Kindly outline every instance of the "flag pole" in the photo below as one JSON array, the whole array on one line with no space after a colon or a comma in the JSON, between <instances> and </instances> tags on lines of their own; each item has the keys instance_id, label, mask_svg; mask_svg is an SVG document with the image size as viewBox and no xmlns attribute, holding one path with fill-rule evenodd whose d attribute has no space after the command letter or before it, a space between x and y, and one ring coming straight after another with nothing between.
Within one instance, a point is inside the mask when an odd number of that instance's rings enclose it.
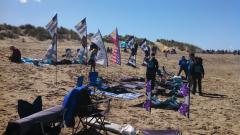
<instances>
[{"instance_id":1,"label":"flag pole","mask_svg":"<svg viewBox=\"0 0 240 135\"><path fill-rule=\"evenodd\" d=\"M188 116L187 116L189 120L190 116L190 88L189 86L188 93L189 99L188 112Z\"/></svg>"},{"instance_id":2,"label":"flag pole","mask_svg":"<svg viewBox=\"0 0 240 135\"><path fill-rule=\"evenodd\" d=\"M56 81L55 79L56 83L55 81L56 85L57 87L57 71L58 57L57 52L58 42L57 44L58 37L56 36L58 36L57 32L57 28L56 27L55 39L53 39L57 41L55 41L56 43ZM57 20L57 27L58 25L58 18ZM57 13L56 16L57 18Z\"/></svg>"},{"instance_id":3,"label":"flag pole","mask_svg":"<svg viewBox=\"0 0 240 135\"><path fill-rule=\"evenodd\" d=\"M88 37L88 34L87 34L87 28L86 28L86 43L85 43L86 46L85 47L86 48L86 51L87 51L86 54L87 55L86 58L87 58L87 70L88 70L88 48L87 47L88 38L87 38ZM86 22L86 25L87 25L87 22ZM85 18L86 19L86 18ZM87 27L87 26L86 26ZM95 65L96 66L96 65ZM96 68L96 67L95 68Z\"/></svg>"},{"instance_id":4,"label":"flag pole","mask_svg":"<svg viewBox=\"0 0 240 135\"><path fill-rule=\"evenodd\" d=\"M57 39L58 41L57 32L55 36L57 37L55 37L56 39L56 87L57 85L57 69L58 59L57 55L58 57L57 52L57 46L58 48ZM54 40L55 40L55 39L54 38Z\"/></svg>"}]
</instances>

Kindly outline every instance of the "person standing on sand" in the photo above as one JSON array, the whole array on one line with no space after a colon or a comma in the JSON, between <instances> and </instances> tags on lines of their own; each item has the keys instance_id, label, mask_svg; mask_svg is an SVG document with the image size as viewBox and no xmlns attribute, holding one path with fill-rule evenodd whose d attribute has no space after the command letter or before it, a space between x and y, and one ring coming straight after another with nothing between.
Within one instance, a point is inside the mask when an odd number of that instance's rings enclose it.
<instances>
[{"instance_id":1,"label":"person standing on sand","mask_svg":"<svg viewBox=\"0 0 240 135\"><path fill-rule=\"evenodd\" d=\"M98 53L98 48L96 44L92 43L90 47L90 55L88 63L91 67L90 70L90 72L95 72L96 61L97 51Z\"/></svg>"},{"instance_id":2,"label":"person standing on sand","mask_svg":"<svg viewBox=\"0 0 240 135\"><path fill-rule=\"evenodd\" d=\"M12 51L12 54L9 58L11 62L21 63L22 62L21 59L21 53L19 49L14 46L10 46L10 50Z\"/></svg>"},{"instance_id":3,"label":"person standing on sand","mask_svg":"<svg viewBox=\"0 0 240 135\"><path fill-rule=\"evenodd\" d=\"M185 78L187 78L187 59L186 61L185 56L182 56L180 60L179 59L179 64L180 68L178 73L178 77L180 75L183 70L185 74Z\"/></svg>"},{"instance_id":4,"label":"person standing on sand","mask_svg":"<svg viewBox=\"0 0 240 135\"><path fill-rule=\"evenodd\" d=\"M192 88L192 77L190 71L191 68L193 64L193 62L195 59L195 54L194 53L190 53L189 56L189 60L187 62L187 71L188 75L187 73L187 78L189 85L190 91Z\"/></svg>"},{"instance_id":5,"label":"person standing on sand","mask_svg":"<svg viewBox=\"0 0 240 135\"><path fill-rule=\"evenodd\" d=\"M198 84L199 95L202 95L202 78L204 78L204 69L202 63L202 58L196 57L190 70L190 73L192 77L193 85L193 89L192 93L195 94L196 92L196 88Z\"/></svg>"},{"instance_id":6,"label":"person standing on sand","mask_svg":"<svg viewBox=\"0 0 240 135\"><path fill-rule=\"evenodd\" d=\"M155 83L156 77L156 73L159 67L157 59L155 57L155 53L152 53L150 58L147 63L146 76L146 80L149 81L151 80L151 91L154 90Z\"/></svg>"}]
</instances>

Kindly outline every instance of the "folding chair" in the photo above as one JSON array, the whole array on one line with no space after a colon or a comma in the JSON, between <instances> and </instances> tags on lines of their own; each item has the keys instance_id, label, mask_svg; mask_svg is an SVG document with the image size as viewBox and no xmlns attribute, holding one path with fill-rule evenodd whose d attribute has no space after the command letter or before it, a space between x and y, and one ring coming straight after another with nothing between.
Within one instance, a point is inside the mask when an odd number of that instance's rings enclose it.
<instances>
[{"instance_id":1,"label":"folding chair","mask_svg":"<svg viewBox=\"0 0 240 135\"><path fill-rule=\"evenodd\" d=\"M79 121L75 131L75 133L78 128L81 122L82 126L82 128L79 133L82 134L101 134L101 130L102 131L106 134L107 134L107 131L105 127L105 119L108 112L109 114L110 108L110 99L106 99L104 100L100 100L93 103L89 105L83 106L78 106L77 117L78 115ZM104 106L100 106L104 104L106 106L102 107ZM84 110L86 111L83 111Z\"/></svg>"},{"instance_id":2,"label":"folding chair","mask_svg":"<svg viewBox=\"0 0 240 135\"><path fill-rule=\"evenodd\" d=\"M102 131L104 131L106 135L107 133L105 126L104 127L105 122L105 118L107 114L110 110L110 99L101 100L93 102L91 98L90 99L90 94L89 90L87 86L82 86L74 89L67 95L65 96L63 105L67 110L65 116L65 124L69 127L73 127L72 134L91 134L93 130L99 133ZM80 118L77 124L75 124L75 117L76 117ZM78 131L81 123L82 127L80 131ZM106 106L101 106L104 105ZM97 133L92 133L95 134Z\"/></svg>"}]
</instances>

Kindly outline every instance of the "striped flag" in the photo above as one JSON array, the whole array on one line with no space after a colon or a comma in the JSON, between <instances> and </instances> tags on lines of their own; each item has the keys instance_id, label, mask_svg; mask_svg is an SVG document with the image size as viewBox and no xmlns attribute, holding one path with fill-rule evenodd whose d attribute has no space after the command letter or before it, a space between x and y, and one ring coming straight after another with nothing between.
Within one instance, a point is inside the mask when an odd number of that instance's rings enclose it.
<instances>
[{"instance_id":1,"label":"striped flag","mask_svg":"<svg viewBox=\"0 0 240 135\"><path fill-rule=\"evenodd\" d=\"M77 31L80 38L82 42L82 44L84 48L87 47L87 29L86 18L85 18L79 22L75 27L75 28Z\"/></svg>"},{"instance_id":2,"label":"striped flag","mask_svg":"<svg viewBox=\"0 0 240 135\"><path fill-rule=\"evenodd\" d=\"M55 33L56 35L57 33L57 27L58 23L57 18L57 13L52 19L46 26L46 28L50 34L53 39Z\"/></svg>"},{"instance_id":3,"label":"striped flag","mask_svg":"<svg viewBox=\"0 0 240 135\"><path fill-rule=\"evenodd\" d=\"M114 43L114 47L112 57L112 61L113 63L121 65L121 56L119 43L119 39L117 27L110 35L111 38L113 43Z\"/></svg>"},{"instance_id":4,"label":"striped flag","mask_svg":"<svg viewBox=\"0 0 240 135\"><path fill-rule=\"evenodd\" d=\"M43 60L47 63L52 64L57 63L57 24L58 26L57 13L46 26L47 31L49 32L52 38L52 41L50 46L47 51L47 52L44 57Z\"/></svg>"}]
</instances>

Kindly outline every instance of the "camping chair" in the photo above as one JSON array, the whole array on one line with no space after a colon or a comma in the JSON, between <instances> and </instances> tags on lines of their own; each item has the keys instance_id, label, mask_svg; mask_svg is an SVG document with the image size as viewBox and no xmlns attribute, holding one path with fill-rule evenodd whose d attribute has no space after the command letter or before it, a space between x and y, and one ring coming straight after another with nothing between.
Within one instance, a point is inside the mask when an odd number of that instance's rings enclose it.
<instances>
[{"instance_id":1,"label":"camping chair","mask_svg":"<svg viewBox=\"0 0 240 135\"><path fill-rule=\"evenodd\" d=\"M82 86L74 89L67 95L65 96L63 105L67 110L65 116L65 123L68 127L72 127L72 134L77 134L75 133L82 134L91 134L92 131L95 131L99 133L103 130L107 135L107 132L105 126L105 118L107 114L110 110L110 99L101 100L93 102L93 101L90 97L90 93L88 87L86 86ZM75 124L75 117L79 118L79 120L77 124ZM78 131L81 123L82 127L80 131Z\"/></svg>"},{"instance_id":2,"label":"camping chair","mask_svg":"<svg viewBox=\"0 0 240 135\"><path fill-rule=\"evenodd\" d=\"M81 87L83 85L84 77L85 76L78 76L77 81L76 87Z\"/></svg>"},{"instance_id":3,"label":"camping chair","mask_svg":"<svg viewBox=\"0 0 240 135\"><path fill-rule=\"evenodd\" d=\"M41 111L28 116L13 122L9 122L5 133L7 135L28 135L32 134L36 135L53 134L59 134L61 130L61 127L63 123L63 118L64 110L62 106L60 105L53 107L46 110Z\"/></svg>"}]
</instances>

